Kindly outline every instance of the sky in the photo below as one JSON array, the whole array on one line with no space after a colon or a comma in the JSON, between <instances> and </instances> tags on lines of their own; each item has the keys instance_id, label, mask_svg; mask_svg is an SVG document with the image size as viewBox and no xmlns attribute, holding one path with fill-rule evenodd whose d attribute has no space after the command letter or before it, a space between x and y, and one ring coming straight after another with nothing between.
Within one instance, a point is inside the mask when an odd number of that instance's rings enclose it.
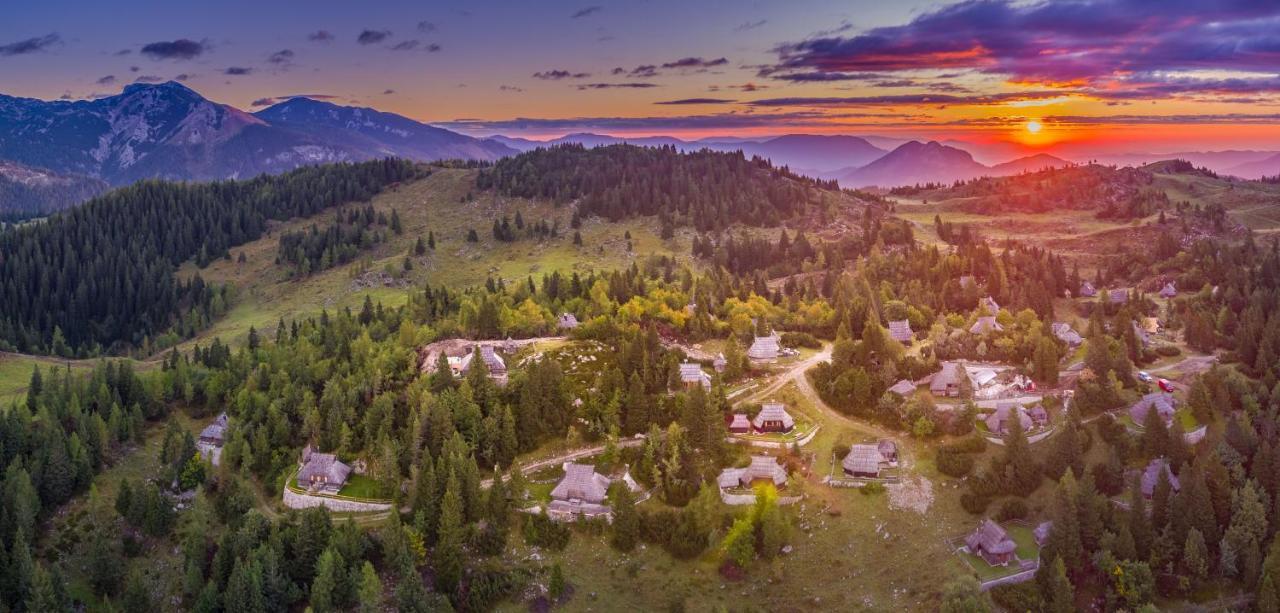
<instances>
[{"instance_id":1,"label":"sky","mask_svg":"<svg viewBox=\"0 0 1280 613\"><path fill-rule=\"evenodd\" d=\"M210 2L47 0L8 7L0 24L0 93L24 97L80 99L114 94L130 83L178 80L213 100L253 111L290 96L305 95L392 112L474 135L504 134L542 139L582 131L619 135L754 136L790 133L853 134L963 141L1014 154L1042 151L1069 154L1280 148L1280 0L925 1L921 0L643 1L432 2L405 0L226 0Z\"/></svg>"}]
</instances>

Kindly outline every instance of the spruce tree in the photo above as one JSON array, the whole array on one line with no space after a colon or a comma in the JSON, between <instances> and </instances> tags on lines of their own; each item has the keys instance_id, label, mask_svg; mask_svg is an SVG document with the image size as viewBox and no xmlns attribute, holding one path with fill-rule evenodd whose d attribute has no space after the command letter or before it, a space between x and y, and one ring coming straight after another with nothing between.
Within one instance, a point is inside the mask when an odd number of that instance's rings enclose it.
<instances>
[{"instance_id":1,"label":"spruce tree","mask_svg":"<svg viewBox=\"0 0 1280 613\"><path fill-rule=\"evenodd\" d=\"M1050 576L1050 583L1046 599L1046 613L1071 613L1075 611L1074 592L1072 585L1067 576L1063 559L1059 557L1054 560Z\"/></svg>"},{"instance_id":2,"label":"spruce tree","mask_svg":"<svg viewBox=\"0 0 1280 613\"><path fill-rule=\"evenodd\" d=\"M640 519L635 506L634 496L627 485L623 483L616 487L612 495L611 505L613 517L611 532L610 544L619 551L628 552L632 550L639 540L640 524Z\"/></svg>"},{"instance_id":3,"label":"spruce tree","mask_svg":"<svg viewBox=\"0 0 1280 613\"><path fill-rule=\"evenodd\" d=\"M460 582L463 569L463 504L460 491L461 487L456 478L451 474L448 478L447 485L441 508L437 540L433 558L433 562L436 573L436 586L439 591L446 594L452 594Z\"/></svg>"},{"instance_id":4,"label":"spruce tree","mask_svg":"<svg viewBox=\"0 0 1280 613\"><path fill-rule=\"evenodd\" d=\"M373 565L366 559L361 568L360 579L357 599L360 613L380 613L383 609L383 586Z\"/></svg>"}]
</instances>

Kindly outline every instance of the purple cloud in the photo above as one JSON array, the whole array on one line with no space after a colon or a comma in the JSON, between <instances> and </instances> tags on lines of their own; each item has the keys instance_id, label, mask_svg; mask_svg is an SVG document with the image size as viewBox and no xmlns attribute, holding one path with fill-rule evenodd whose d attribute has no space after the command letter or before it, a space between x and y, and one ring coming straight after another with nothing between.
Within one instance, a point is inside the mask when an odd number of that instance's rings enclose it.
<instances>
[{"instance_id":1,"label":"purple cloud","mask_svg":"<svg viewBox=\"0 0 1280 613\"><path fill-rule=\"evenodd\" d=\"M628 88L640 89L658 87L658 85L651 83L589 83L576 86L578 90L599 89Z\"/></svg>"},{"instance_id":2,"label":"purple cloud","mask_svg":"<svg viewBox=\"0 0 1280 613\"><path fill-rule=\"evenodd\" d=\"M291 49L283 49L268 56L268 62L274 64L285 64L291 62L295 54Z\"/></svg>"},{"instance_id":3,"label":"purple cloud","mask_svg":"<svg viewBox=\"0 0 1280 613\"><path fill-rule=\"evenodd\" d=\"M821 80L822 75L931 69L964 69L1005 76L1015 82L1081 86L1114 79L1134 73L1224 69L1274 72L1280 61L1280 40L1275 33L1280 25L1280 4L1263 0L1239 0L1209 3L1195 0L1168 0L1155 9L1148 0L1085 0L1077 2L1016 3L1008 0L968 0L922 14L905 25L874 28L850 37L825 35L777 46L779 62L768 70L772 76L809 75L791 80Z\"/></svg>"},{"instance_id":4,"label":"purple cloud","mask_svg":"<svg viewBox=\"0 0 1280 613\"><path fill-rule=\"evenodd\" d=\"M230 76L245 76L252 73L253 69L248 67L232 66L224 69L224 74Z\"/></svg>"},{"instance_id":5,"label":"purple cloud","mask_svg":"<svg viewBox=\"0 0 1280 613\"><path fill-rule=\"evenodd\" d=\"M1042 91L1010 92L995 94L978 94L966 96L943 94L915 94L843 97L793 97L762 99L749 102L751 106L778 107L790 106L811 107L829 107L920 106L935 106L940 107L978 105L992 105L1018 101L1051 99L1074 94L1074 92L1053 91Z\"/></svg>"},{"instance_id":6,"label":"purple cloud","mask_svg":"<svg viewBox=\"0 0 1280 613\"><path fill-rule=\"evenodd\" d=\"M729 64L727 58L722 57L716 59L708 60L698 57L686 57L675 61L662 64L662 67L668 69L685 69L708 68Z\"/></svg>"},{"instance_id":7,"label":"purple cloud","mask_svg":"<svg viewBox=\"0 0 1280 613\"><path fill-rule=\"evenodd\" d=\"M391 37L392 33L388 30L375 30L365 29L357 36L357 42L362 45L368 45L380 43Z\"/></svg>"},{"instance_id":8,"label":"purple cloud","mask_svg":"<svg viewBox=\"0 0 1280 613\"><path fill-rule=\"evenodd\" d=\"M22 55L44 51L60 42L60 36L54 32L45 36L29 38L0 46L0 56L11 56Z\"/></svg>"},{"instance_id":9,"label":"purple cloud","mask_svg":"<svg viewBox=\"0 0 1280 613\"><path fill-rule=\"evenodd\" d=\"M208 51L209 45L202 41L198 42L187 39L178 39L171 41L162 41L150 43L142 47L141 53L154 60L188 60L196 58Z\"/></svg>"},{"instance_id":10,"label":"purple cloud","mask_svg":"<svg viewBox=\"0 0 1280 613\"><path fill-rule=\"evenodd\" d=\"M589 77L590 73L581 72L575 73L567 70L559 69L543 71L534 73L532 77L537 79L546 80L580 79Z\"/></svg>"},{"instance_id":11,"label":"purple cloud","mask_svg":"<svg viewBox=\"0 0 1280 613\"><path fill-rule=\"evenodd\" d=\"M329 31L325 30L318 30L308 35L308 40L312 42L327 43L336 39L335 35Z\"/></svg>"},{"instance_id":12,"label":"purple cloud","mask_svg":"<svg viewBox=\"0 0 1280 613\"><path fill-rule=\"evenodd\" d=\"M589 6L578 10L569 16L572 19L577 19L590 16L598 13L603 10L601 6Z\"/></svg>"},{"instance_id":13,"label":"purple cloud","mask_svg":"<svg viewBox=\"0 0 1280 613\"><path fill-rule=\"evenodd\" d=\"M106 75L96 80L95 83L99 85L108 85L116 82L116 77L113 75Z\"/></svg>"},{"instance_id":14,"label":"purple cloud","mask_svg":"<svg viewBox=\"0 0 1280 613\"><path fill-rule=\"evenodd\" d=\"M734 103L737 101L729 99L707 98L688 98L682 99L655 102L654 104L661 105L705 105L728 104Z\"/></svg>"}]
</instances>

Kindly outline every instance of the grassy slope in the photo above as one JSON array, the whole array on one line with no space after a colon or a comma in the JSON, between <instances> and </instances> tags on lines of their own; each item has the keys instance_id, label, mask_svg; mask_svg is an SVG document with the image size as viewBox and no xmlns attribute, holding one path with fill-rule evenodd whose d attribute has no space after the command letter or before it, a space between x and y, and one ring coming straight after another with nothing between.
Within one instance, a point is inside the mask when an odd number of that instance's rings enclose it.
<instances>
[{"instance_id":1,"label":"grassy slope","mask_svg":"<svg viewBox=\"0 0 1280 613\"><path fill-rule=\"evenodd\" d=\"M1145 219L1121 222L1097 219L1092 211L1062 210L1039 214L1021 213L1005 213L998 215L986 215L964 212L959 209L969 198L957 198L941 200L898 197L897 215L916 223L917 237L926 242L940 243L933 229L933 217L938 214L945 221L978 225L988 237L995 239L1012 238L1044 243L1051 240L1054 250L1065 255L1087 258L1107 250L1124 239L1126 231L1156 220L1154 215ZM1189 202L1195 205L1222 204L1233 219L1249 228L1262 233L1280 232L1280 186L1220 179L1194 174L1156 173L1154 187L1165 191L1172 202Z\"/></svg>"},{"instance_id":2,"label":"grassy slope","mask_svg":"<svg viewBox=\"0 0 1280 613\"><path fill-rule=\"evenodd\" d=\"M83 360L67 360L0 352L0 411L12 402L23 402L33 369L38 364L46 377L53 369L64 368L69 365L73 370L80 371L91 369L92 362Z\"/></svg>"},{"instance_id":3,"label":"grassy slope","mask_svg":"<svg viewBox=\"0 0 1280 613\"><path fill-rule=\"evenodd\" d=\"M443 283L455 289L481 284L490 274L511 282L557 270L564 272L614 269L629 266L635 258L651 254L679 254L687 260L693 233L682 229L672 241L660 240L657 219L639 219L613 224L591 218L582 225L583 247L572 245L571 209L544 202L497 197L487 192L463 201L471 193L476 170L438 170L428 178L398 187L375 198L372 205L379 211L397 210L405 230L402 236L389 234L389 240L364 254L370 271L389 267L397 271L418 237L434 231L437 249L415 259L409 287ZM326 212L312 218L291 220L274 228L271 235L232 250L233 261L219 260L199 273L209 281L234 283L239 293L231 312L196 340L204 342L216 335L231 343L240 340L251 326L270 331L281 317L290 318L317 313L323 308L359 307L367 294L391 307L405 302L408 290L396 287L361 288L352 281L364 262L355 262L327 270L302 280L290 280L285 269L274 264L280 233L330 223L332 213ZM559 222L561 237L542 241L524 238L508 244L492 239L492 220L505 214L513 218L517 210L530 223L545 219ZM476 229L480 243L466 243L467 230ZM190 262L181 269L182 274L193 274L198 270ZM624 234L631 232L633 251L628 254ZM244 265L234 261L242 251L246 257Z\"/></svg>"}]
</instances>

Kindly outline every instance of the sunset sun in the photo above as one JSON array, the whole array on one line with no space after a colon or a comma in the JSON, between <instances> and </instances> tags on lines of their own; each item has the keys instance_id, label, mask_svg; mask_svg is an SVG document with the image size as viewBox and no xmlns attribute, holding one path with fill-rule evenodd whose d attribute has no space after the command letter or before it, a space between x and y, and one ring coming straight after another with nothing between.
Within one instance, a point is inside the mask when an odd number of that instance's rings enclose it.
<instances>
[{"instance_id":1,"label":"sunset sun","mask_svg":"<svg viewBox=\"0 0 1280 613\"><path fill-rule=\"evenodd\" d=\"M1029 133L1033 134L1037 134L1041 131L1043 126L1039 121L1035 120L1030 120L1025 124L1025 128Z\"/></svg>"}]
</instances>

